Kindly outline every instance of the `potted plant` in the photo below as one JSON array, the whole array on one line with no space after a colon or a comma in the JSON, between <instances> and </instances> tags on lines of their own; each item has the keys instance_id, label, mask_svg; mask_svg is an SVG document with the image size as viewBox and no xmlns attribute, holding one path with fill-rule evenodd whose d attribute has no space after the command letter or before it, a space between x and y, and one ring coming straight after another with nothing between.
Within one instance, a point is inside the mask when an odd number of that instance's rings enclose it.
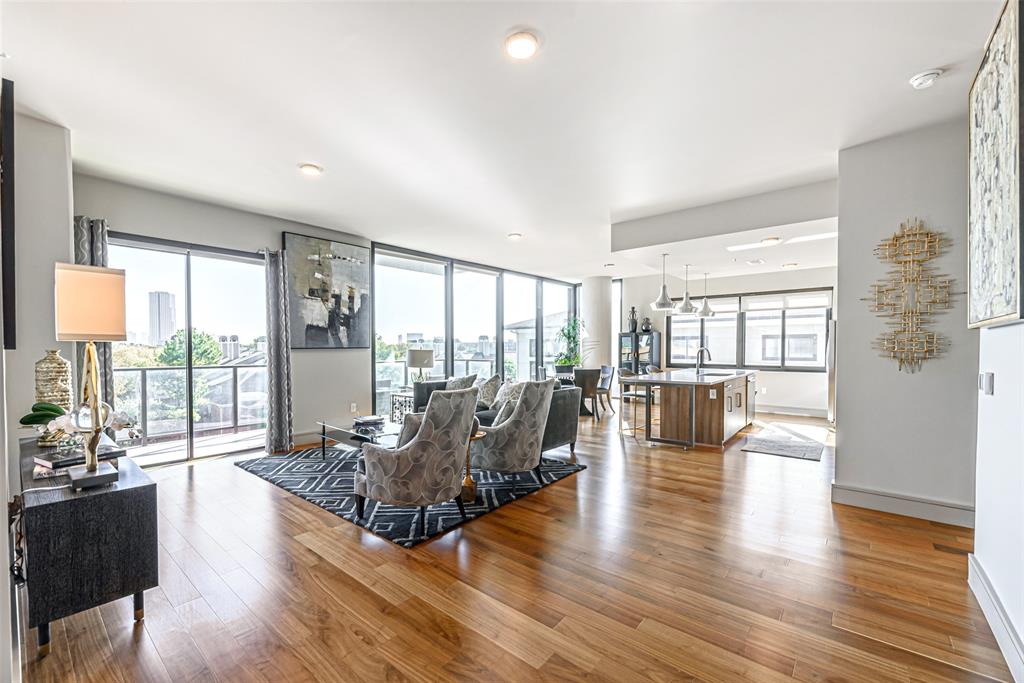
<instances>
[{"instance_id":1,"label":"potted plant","mask_svg":"<svg viewBox=\"0 0 1024 683\"><path fill-rule=\"evenodd\" d=\"M556 374L571 374L575 366L582 365L581 352L581 338L584 328L580 318L573 317L568 320L557 333L557 340L564 344L564 348L556 356L554 362Z\"/></svg>"}]
</instances>

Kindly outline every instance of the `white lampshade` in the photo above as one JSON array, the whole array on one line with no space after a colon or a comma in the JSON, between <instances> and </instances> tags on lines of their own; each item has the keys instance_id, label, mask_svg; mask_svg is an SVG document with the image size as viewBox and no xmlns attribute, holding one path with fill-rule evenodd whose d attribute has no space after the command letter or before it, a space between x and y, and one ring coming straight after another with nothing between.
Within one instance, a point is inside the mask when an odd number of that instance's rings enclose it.
<instances>
[{"instance_id":1,"label":"white lampshade","mask_svg":"<svg viewBox=\"0 0 1024 683\"><path fill-rule=\"evenodd\" d=\"M435 362L434 357L434 352L431 348L426 350L420 349L408 349L406 358L407 366L410 368L425 369L433 367Z\"/></svg>"},{"instance_id":2,"label":"white lampshade","mask_svg":"<svg viewBox=\"0 0 1024 683\"><path fill-rule=\"evenodd\" d=\"M125 271L103 267L59 263L55 265L55 328L57 341L126 341L125 284Z\"/></svg>"}]
</instances>

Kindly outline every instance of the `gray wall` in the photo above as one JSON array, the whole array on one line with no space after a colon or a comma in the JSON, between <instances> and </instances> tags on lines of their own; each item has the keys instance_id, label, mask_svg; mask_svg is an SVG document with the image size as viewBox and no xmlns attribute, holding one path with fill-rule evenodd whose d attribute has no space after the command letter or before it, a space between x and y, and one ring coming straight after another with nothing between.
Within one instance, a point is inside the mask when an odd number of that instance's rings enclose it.
<instances>
[{"instance_id":1,"label":"gray wall","mask_svg":"<svg viewBox=\"0 0 1024 683\"><path fill-rule=\"evenodd\" d=\"M35 399L34 363L43 357L47 349L60 349L64 358L73 359L73 343L56 343L54 321L54 263L73 261L71 229L72 207L70 137L68 129L25 116L16 116L15 126L16 134L16 253L17 350L5 351L8 461L9 485L12 491L20 490L20 475L17 465L19 439L35 434L31 430L19 429L18 421L30 408Z\"/></svg>"},{"instance_id":2,"label":"gray wall","mask_svg":"<svg viewBox=\"0 0 1024 683\"><path fill-rule=\"evenodd\" d=\"M839 152L839 214L838 301L842 313L837 330L837 460L833 500L933 519L968 524L972 523L974 496L975 434L977 412L976 375L978 364L978 333L967 329L967 307L963 296L957 297L953 311L937 316L936 330L950 338L951 350L939 359L926 362L918 374L899 373L894 362L880 357L871 342L886 327L862 299L869 295L871 284L884 276L889 268L873 255L874 246L908 218L920 217L929 228L945 232L954 243L936 263L938 270L955 278L957 291L964 291L967 282L966 233L967 121L957 120L845 149Z\"/></svg>"},{"instance_id":3,"label":"gray wall","mask_svg":"<svg viewBox=\"0 0 1024 683\"><path fill-rule=\"evenodd\" d=\"M112 230L212 246L254 251L265 247L281 248L283 230L368 246L370 241L351 234L238 210L75 173L74 178L74 213L107 218ZM350 417L350 403L357 402L360 413L373 413L371 394L371 353L369 349L343 350L293 350L292 355L294 428L297 443L310 443L317 419L339 420Z\"/></svg>"}]
</instances>

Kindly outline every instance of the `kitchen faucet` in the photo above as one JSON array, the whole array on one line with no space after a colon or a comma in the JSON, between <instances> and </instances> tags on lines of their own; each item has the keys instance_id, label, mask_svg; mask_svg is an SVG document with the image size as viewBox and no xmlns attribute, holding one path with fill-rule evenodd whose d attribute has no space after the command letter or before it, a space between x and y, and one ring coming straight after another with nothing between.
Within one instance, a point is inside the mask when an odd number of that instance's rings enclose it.
<instances>
[{"instance_id":1,"label":"kitchen faucet","mask_svg":"<svg viewBox=\"0 0 1024 683\"><path fill-rule=\"evenodd\" d=\"M697 350L696 357L696 372L699 373L701 372L703 353L707 353L707 361L710 362L712 358L710 351L707 347L703 346Z\"/></svg>"}]
</instances>

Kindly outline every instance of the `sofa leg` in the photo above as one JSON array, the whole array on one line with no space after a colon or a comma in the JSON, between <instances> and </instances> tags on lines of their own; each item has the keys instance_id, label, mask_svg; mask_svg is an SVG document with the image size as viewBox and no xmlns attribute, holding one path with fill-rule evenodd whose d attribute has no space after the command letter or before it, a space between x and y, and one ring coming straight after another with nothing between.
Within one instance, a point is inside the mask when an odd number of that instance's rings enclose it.
<instances>
[{"instance_id":1,"label":"sofa leg","mask_svg":"<svg viewBox=\"0 0 1024 683\"><path fill-rule=\"evenodd\" d=\"M541 464L539 463L533 470L534 475L539 485L543 487L543 480L542 475Z\"/></svg>"},{"instance_id":2,"label":"sofa leg","mask_svg":"<svg viewBox=\"0 0 1024 683\"><path fill-rule=\"evenodd\" d=\"M455 501L458 507L461 516L463 520L467 519L465 507L460 495L455 497Z\"/></svg>"},{"instance_id":3,"label":"sofa leg","mask_svg":"<svg viewBox=\"0 0 1024 683\"><path fill-rule=\"evenodd\" d=\"M362 519L364 515L364 509L365 499L362 495L356 494L355 495L356 514L358 519Z\"/></svg>"},{"instance_id":4,"label":"sofa leg","mask_svg":"<svg viewBox=\"0 0 1024 683\"><path fill-rule=\"evenodd\" d=\"M574 465L577 461L575 450L576 442L574 441L569 444L571 457L570 462Z\"/></svg>"},{"instance_id":5,"label":"sofa leg","mask_svg":"<svg viewBox=\"0 0 1024 683\"><path fill-rule=\"evenodd\" d=\"M419 537L423 537L426 536L426 527L425 522L427 510L427 506L420 506L420 513L418 523L419 533Z\"/></svg>"}]
</instances>

